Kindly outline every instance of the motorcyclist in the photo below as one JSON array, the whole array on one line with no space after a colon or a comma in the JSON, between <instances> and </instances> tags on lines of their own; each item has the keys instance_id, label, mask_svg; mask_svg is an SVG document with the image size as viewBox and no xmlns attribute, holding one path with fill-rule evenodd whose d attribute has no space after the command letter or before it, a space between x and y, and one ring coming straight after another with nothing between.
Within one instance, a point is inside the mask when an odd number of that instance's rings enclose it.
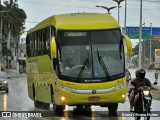
<instances>
[{"instance_id":1,"label":"motorcyclist","mask_svg":"<svg viewBox=\"0 0 160 120\"><path fill-rule=\"evenodd\" d=\"M149 79L145 78L146 71L143 69L138 69L135 74L137 76L135 78L131 80L131 83L129 91L129 95L130 107L130 111L133 111L133 102L134 104L134 108L135 108L138 98L139 97L137 93L139 93L137 91L140 87L147 86L151 88L152 89L154 89L154 87L151 83Z\"/></svg>"}]
</instances>

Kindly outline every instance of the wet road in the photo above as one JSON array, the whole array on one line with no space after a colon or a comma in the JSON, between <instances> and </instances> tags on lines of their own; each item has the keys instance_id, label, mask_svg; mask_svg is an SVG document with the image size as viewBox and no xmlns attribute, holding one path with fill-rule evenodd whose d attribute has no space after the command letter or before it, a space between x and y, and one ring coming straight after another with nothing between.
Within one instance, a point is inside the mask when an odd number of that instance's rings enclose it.
<instances>
[{"instance_id":1,"label":"wet road","mask_svg":"<svg viewBox=\"0 0 160 120\"><path fill-rule=\"evenodd\" d=\"M39 108L35 108L34 105L33 101L29 99L28 95L27 86L27 81L25 76L23 77L11 78L9 81L9 92L7 95L5 92L1 91L0 94L0 111L33 111L38 112L45 111L51 113L52 113L52 117L32 118L11 118L17 120L17 119L22 120L40 120L38 119L47 120L70 120L74 119L83 120L81 119L88 120L111 120L134 120L134 118L132 117L109 117L108 114L108 109L104 107L104 108L97 106L92 106L91 108L91 112L76 112L74 111L74 107L66 107L64 114L65 115L60 116L55 114L53 110L52 112L52 107L50 104L50 109L48 110L41 109ZM128 98L127 98L125 103L123 104L119 104L119 106L118 111L128 111L129 109L129 107ZM160 111L160 101L153 100L152 107L152 111ZM147 71L147 77L148 75L153 82L154 80L154 71ZM152 117L151 120L159 120L160 118L160 117ZM134 75L134 71L136 70L132 69L134 70L130 70L130 71L133 77ZM0 118L0 120L5 120L9 118L7 118ZM119 113L122 114L121 112Z\"/></svg>"}]
</instances>

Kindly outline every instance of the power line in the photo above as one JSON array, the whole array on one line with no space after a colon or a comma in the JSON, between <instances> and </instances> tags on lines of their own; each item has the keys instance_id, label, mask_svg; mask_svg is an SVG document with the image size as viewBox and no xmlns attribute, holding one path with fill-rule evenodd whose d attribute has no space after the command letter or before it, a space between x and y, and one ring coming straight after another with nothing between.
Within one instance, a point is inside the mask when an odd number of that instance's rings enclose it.
<instances>
[{"instance_id":1,"label":"power line","mask_svg":"<svg viewBox=\"0 0 160 120\"><path fill-rule=\"evenodd\" d=\"M11 15L7 13L7 14L11 19L17 23L21 23L17 21L11 16Z\"/></svg>"},{"instance_id":2,"label":"power line","mask_svg":"<svg viewBox=\"0 0 160 120\"><path fill-rule=\"evenodd\" d=\"M5 15L3 13L3 15L5 18L6 19L10 22L15 23L15 22L18 23L20 22L17 22L13 17L12 19L12 15L11 17L8 13Z\"/></svg>"},{"instance_id":3,"label":"power line","mask_svg":"<svg viewBox=\"0 0 160 120\"><path fill-rule=\"evenodd\" d=\"M7 19L8 21L13 23L14 20L14 23L16 22L16 23L20 23L21 24L21 22L11 10L8 10L8 11L2 11L2 13L5 13L5 16L4 16L4 14L3 14L3 17L5 17L5 19ZM9 13L11 12L12 14L17 19L16 21ZM12 20L12 21L11 20ZM17 20L18 20L18 21Z\"/></svg>"},{"instance_id":4,"label":"power line","mask_svg":"<svg viewBox=\"0 0 160 120\"><path fill-rule=\"evenodd\" d=\"M69 7L78 8L76 7L80 8L84 8L93 9L97 9L94 7L80 6L79 6L65 5L52 3L48 3L33 1L22 1L25 2L33 4L37 4L35 5L39 4L46 5L54 6L52 5L57 6ZM111 2L105 2L99 1L95 0L97 1L86 0L82 0L80 1L93 2L91 3L96 2L98 2L95 4L102 3L104 4L105 3L113 3ZM144 7L148 7L146 9L149 7L152 7L153 9L158 8L160 8L160 7L154 6L143 5ZM139 7L139 5L135 4L126 4L130 6L135 6ZM129 8L128 7L128 9L129 9ZM150 10L151 10L151 9L150 8Z\"/></svg>"},{"instance_id":5,"label":"power line","mask_svg":"<svg viewBox=\"0 0 160 120\"><path fill-rule=\"evenodd\" d=\"M20 23L23 21L19 20L19 18L17 18L17 17L11 10L11 13L19 22Z\"/></svg>"},{"instance_id":6,"label":"power line","mask_svg":"<svg viewBox=\"0 0 160 120\"><path fill-rule=\"evenodd\" d=\"M38 23L40 22L31 21L27 21L25 22L34 23Z\"/></svg>"},{"instance_id":7,"label":"power line","mask_svg":"<svg viewBox=\"0 0 160 120\"><path fill-rule=\"evenodd\" d=\"M10 20L7 18L7 17L2 14L1 13L1 17L12 23L14 22Z\"/></svg>"}]
</instances>

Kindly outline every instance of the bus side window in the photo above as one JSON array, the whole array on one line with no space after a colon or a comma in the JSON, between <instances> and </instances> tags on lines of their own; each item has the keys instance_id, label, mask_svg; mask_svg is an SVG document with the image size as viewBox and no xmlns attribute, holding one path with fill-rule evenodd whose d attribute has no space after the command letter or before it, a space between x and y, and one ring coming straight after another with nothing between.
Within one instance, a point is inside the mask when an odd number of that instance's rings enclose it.
<instances>
[{"instance_id":1,"label":"bus side window","mask_svg":"<svg viewBox=\"0 0 160 120\"><path fill-rule=\"evenodd\" d=\"M30 54L32 58L33 55L33 34L31 34L30 43Z\"/></svg>"},{"instance_id":2,"label":"bus side window","mask_svg":"<svg viewBox=\"0 0 160 120\"><path fill-rule=\"evenodd\" d=\"M40 48L40 31L38 31L37 36L37 53L38 57L40 54L39 50L40 50L39 46Z\"/></svg>"},{"instance_id":3,"label":"bus side window","mask_svg":"<svg viewBox=\"0 0 160 120\"><path fill-rule=\"evenodd\" d=\"M49 51L50 51L50 34L48 30L47 36L48 34L47 39L47 44L46 49L47 47L47 53ZM50 53L50 52L49 52L49 53Z\"/></svg>"},{"instance_id":4,"label":"bus side window","mask_svg":"<svg viewBox=\"0 0 160 120\"><path fill-rule=\"evenodd\" d=\"M30 35L28 35L26 39L27 49L27 54L29 58L30 56Z\"/></svg>"},{"instance_id":5,"label":"bus side window","mask_svg":"<svg viewBox=\"0 0 160 120\"><path fill-rule=\"evenodd\" d=\"M34 43L34 56L37 56L37 34L35 34Z\"/></svg>"},{"instance_id":6,"label":"bus side window","mask_svg":"<svg viewBox=\"0 0 160 120\"><path fill-rule=\"evenodd\" d=\"M46 54L50 57L51 56L50 53L50 27L47 27L46 30L46 35L45 48L45 54Z\"/></svg>"},{"instance_id":7,"label":"bus side window","mask_svg":"<svg viewBox=\"0 0 160 120\"><path fill-rule=\"evenodd\" d=\"M41 29L41 33L40 42L40 55L44 54L43 53L43 33Z\"/></svg>"}]
</instances>

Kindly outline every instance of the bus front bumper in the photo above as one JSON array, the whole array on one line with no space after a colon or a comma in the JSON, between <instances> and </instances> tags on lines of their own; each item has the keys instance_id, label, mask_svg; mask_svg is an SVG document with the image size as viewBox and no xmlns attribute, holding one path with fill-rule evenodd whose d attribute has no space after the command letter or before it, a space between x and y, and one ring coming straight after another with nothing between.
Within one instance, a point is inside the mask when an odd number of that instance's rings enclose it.
<instances>
[{"instance_id":1,"label":"bus front bumper","mask_svg":"<svg viewBox=\"0 0 160 120\"><path fill-rule=\"evenodd\" d=\"M55 97L55 103L59 105L103 105L109 103L124 103L126 98L126 85L125 83L121 84L121 85L106 89L92 90L72 90L62 86L58 86L58 90Z\"/></svg>"}]
</instances>

